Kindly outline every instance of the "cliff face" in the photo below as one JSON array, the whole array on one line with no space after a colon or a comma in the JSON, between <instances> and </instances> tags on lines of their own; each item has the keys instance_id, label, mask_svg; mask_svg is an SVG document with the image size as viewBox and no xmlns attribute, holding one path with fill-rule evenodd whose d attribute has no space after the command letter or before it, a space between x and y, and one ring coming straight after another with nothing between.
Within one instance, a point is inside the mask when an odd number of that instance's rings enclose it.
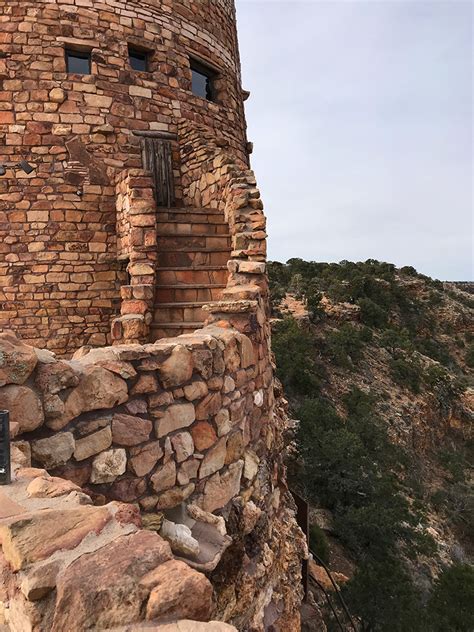
<instances>
[{"instance_id":1,"label":"cliff face","mask_svg":"<svg viewBox=\"0 0 474 632\"><path fill-rule=\"evenodd\" d=\"M447 567L470 562L473 552L472 462L473 378L473 297L457 284L443 284L418 274L410 268L400 270L379 262L323 264L291 260L286 266L272 263L270 276L274 304L274 343L280 377L285 384L294 416L301 420L298 435L299 456L294 465L294 483L311 503L310 521L314 525L313 546L340 577L353 612L383 630L391 629L382 612L387 609L385 597L374 614L366 604L381 592L377 585L384 585L400 608L402 597L375 561L382 549L387 568L391 557L407 571L406 583L420 593L419 612L424 630L433 630L431 621L423 619L426 603L437 579ZM313 574L319 582L328 583L324 573L313 567ZM400 528L413 523L414 534L404 534ZM324 604L324 596L314 588L319 603ZM387 494L397 499L396 503L384 502ZM424 546L412 545L420 536L424 539Z\"/></svg>"}]
</instances>

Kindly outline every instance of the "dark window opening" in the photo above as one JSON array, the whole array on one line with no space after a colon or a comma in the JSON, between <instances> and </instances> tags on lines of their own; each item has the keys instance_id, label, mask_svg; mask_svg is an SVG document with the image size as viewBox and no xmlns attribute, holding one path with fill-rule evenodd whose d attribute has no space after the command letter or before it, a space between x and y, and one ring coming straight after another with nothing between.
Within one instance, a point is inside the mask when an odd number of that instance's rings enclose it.
<instances>
[{"instance_id":1,"label":"dark window opening","mask_svg":"<svg viewBox=\"0 0 474 632\"><path fill-rule=\"evenodd\" d=\"M145 51L134 48L129 46L128 50L129 58L129 63L133 70L138 71L144 72L148 72L149 68L149 53Z\"/></svg>"},{"instance_id":2,"label":"dark window opening","mask_svg":"<svg viewBox=\"0 0 474 632\"><path fill-rule=\"evenodd\" d=\"M195 60L191 59L190 64L192 76L192 91L195 95L200 97L209 101L215 101L214 79L216 78L217 74L214 70Z\"/></svg>"},{"instance_id":3,"label":"dark window opening","mask_svg":"<svg viewBox=\"0 0 474 632\"><path fill-rule=\"evenodd\" d=\"M82 74L86 75L91 73L91 55L90 51L81 51L70 49L66 49L65 53L66 59L67 73Z\"/></svg>"}]
</instances>

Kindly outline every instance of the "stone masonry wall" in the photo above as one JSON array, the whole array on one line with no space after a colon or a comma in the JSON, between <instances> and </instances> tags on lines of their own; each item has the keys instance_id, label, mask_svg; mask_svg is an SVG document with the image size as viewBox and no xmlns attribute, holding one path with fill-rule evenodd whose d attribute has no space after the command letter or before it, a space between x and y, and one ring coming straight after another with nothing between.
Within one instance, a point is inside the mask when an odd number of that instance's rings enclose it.
<instances>
[{"instance_id":1,"label":"stone masonry wall","mask_svg":"<svg viewBox=\"0 0 474 632\"><path fill-rule=\"evenodd\" d=\"M49 474L73 482L100 504L112 499L136 504L146 513L163 514L174 523L176 512L196 505L206 515L212 513L223 516L227 541L211 566L205 565L214 588L215 618L237 624L238 630L264 630L269 616L285 630L298 630L300 557L304 549L285 482L283 461L285 420L275 415L271 365L255 307L252 317L242 312L237 320L247 328L248 336L232 328L225 312L214 324L188 335L148 345L125 345L93 350L70 361L57 360L50 352L38 350L19 342L12 334L0 334L0 407L11 411L14 454L22 455L34 466L45 468Z\"/></svg>"},{"instance_id":2,"label":"stone masonry wall","mask_svg":"<svg viewBox=\"0 0 474 632\"><path fill-rule=\"evenodd\" d=\"M140 133L177 133L180 120L201 124L223 137L243 164L247 161L242 91L233 2L210 0L101 0L0 0L0 145L0 160L14 163L26 158L36 170L30 175L9 168L0 183L0 327L12 328L37 347L45 347L64 355L85 344L100 346L111 342L110 321L120 313L120 287L126 283L126 273L117 256L116 213L116 183L124 169L142 168ZM195 96L191 90L190 55L205 60L218 70L216 103ZM64 51L67 46L92 52L92 73L88 75L67 74ZM150 72L133 72L128 59L127 44L150 51ZM182 200L178 144L172 143L178 203Z\"/></svg>"}]
</instances>

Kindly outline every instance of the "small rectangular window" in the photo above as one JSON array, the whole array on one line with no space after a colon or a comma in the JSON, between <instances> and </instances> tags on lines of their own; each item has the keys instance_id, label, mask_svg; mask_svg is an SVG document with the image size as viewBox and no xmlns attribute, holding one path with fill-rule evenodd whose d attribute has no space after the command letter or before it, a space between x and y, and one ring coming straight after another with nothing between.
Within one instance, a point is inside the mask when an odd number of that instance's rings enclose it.
<instances>
[{"instance_id":1,"label":"small rectangular window","mask_svg":"<svg viewBox=\"0 0 474 632\"><path fill-rule=\"evenodd\" d=\"M214 70L191 58L190 60L190 64L192 76L192 92L198 96L209 101L215 101L215 92L213 83L217 74Z\"/></svg>"},{"instance_id":2,"label":"small rectangular window","mask_svg":"<svg viewBox=\"0 0 474 632\"><path fill-rule=\"evenodd\" d=\"M86 74L91 74L91 55L90 51L82 51L70 49L66 49L65 54L66 58L66 62L67 72L70 73L88 75Z\"/></svg>"},{"instance_id":3,"label":"small rectangular window","mask_svg":"<svg viewBox=\"0 0 474 632\"><path fill-rule=\"evenodd\" d=\"M149 53L145 51L134 48L129 46L128 50L129 58L129 63L133 70L138 71L144 72L148 72L149 68Z\"/></svg>"}]
</instances>

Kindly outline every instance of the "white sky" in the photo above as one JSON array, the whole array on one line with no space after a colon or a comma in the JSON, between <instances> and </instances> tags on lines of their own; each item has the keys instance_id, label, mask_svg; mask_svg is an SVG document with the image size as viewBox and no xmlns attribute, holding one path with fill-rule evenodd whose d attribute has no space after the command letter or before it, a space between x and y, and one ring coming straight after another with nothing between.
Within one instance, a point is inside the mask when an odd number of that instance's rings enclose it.
<instances>
[{"instance_id":1,"label":"white sky","mask_svg":"<svg viewBox=\"0 0 474 632\"><path fill-rule=\"evenodd\" d=\"M473 277L472 243L473 179L473 3L460 0L315 0L311 1L237 0L238 20L244 87L252 92L246 106L250 140L256 143L252 163L265 202L269 225L269 258L284 261L294 256L310 260L325 261L380 259L400 265L413 265L421 272L440 279L467 280Z\"/></svg>"}]
</instances>

